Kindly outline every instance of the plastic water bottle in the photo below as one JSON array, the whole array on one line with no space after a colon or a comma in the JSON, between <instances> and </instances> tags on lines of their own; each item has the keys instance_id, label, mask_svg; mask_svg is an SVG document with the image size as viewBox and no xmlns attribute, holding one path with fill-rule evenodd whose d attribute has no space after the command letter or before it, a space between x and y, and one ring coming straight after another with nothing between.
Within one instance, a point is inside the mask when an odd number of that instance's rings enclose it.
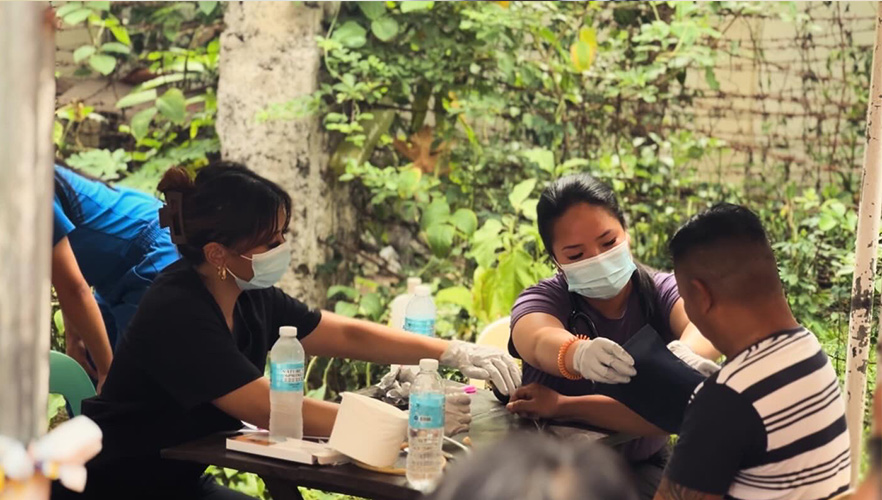
<instances>
[{"instance_id":1,"label":"plastic water bottle","mask_svg":"<svg viewBox=\"0 0 882 500\"><path fill-rule=\"evenodd\" d=\"M411 277L407 279L407 289L406 293L399 295L393 299L390 306L391 310L389 326L396 329L403 329L405 320L406 310L409 303L415 295L416 287L422 283L420 277Z\"/></svg>"},{"instance_id":2,"label":"plastic water bottle","mask_svg":"<svg viewBox=\"0 0 882 500\"><path fill-rule=\"evenodd\" d=\"M270 439L281 440L288 438L303 439L303 427L302 408L304 392L303 387L304 363L305 354L303 348L297 338L297 328L289 326L282 326L279 331L279 338L274 345L270 353L271 383L270 400L271 404L270 425Z\"/></svg>"},{"instance_id":3,"label":"plastic water bottle","mask_svg":"<svg viewBox=\"0 0 882 500\"><path fill-rule=\"evenodd\" d=\"M420 285L415 287L415 296L411 299L406 308L404 324L404 330L426 336L434 337L435 329L436 308L431 296L431 289L426 285Z\"/></svg>"},{"instance_id":4,"label":"plastic water bottle","mask_svg":"<svg viewBox=\"0 0 882 500\"><path fill-rule=\"evenodd\" d=\"M425 491L433 487L442 474L443 462L442 448L444 431L445 394L441 379L438 373L438 361L433 359L422 359L419 365L420 371L413 383L410 395L408 440L408 451L406 467L406 478L416 490Z\"/></svg>"}]
</instances>

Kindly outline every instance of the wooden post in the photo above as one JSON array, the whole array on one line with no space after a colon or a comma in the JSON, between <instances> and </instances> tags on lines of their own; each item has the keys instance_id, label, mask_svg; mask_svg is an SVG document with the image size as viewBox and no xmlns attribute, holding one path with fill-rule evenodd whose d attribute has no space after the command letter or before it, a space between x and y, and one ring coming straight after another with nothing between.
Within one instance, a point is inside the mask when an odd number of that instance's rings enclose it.
<instances>
[{"instance_id":1,"label":"wooden post","mask_svg":"<svg viewBox=\"0 0 882 500\"><path fill-rule=\"evenodd\" d=\"M50 266L54 148L52 140L54 117L54 15L47 2L0 2L0 128L0 433L26 443L45 433L48 384L48 354L50 342ZM29 483L8 488L0 497L15 498L48 498L48 481L39 478Z\"/></svg>"},{"instance_id":2,"label":"wooden post","mask_svg":"<svg viewBox=\"0 0 882 500\"><path fill-rule=\"evenodd\" d=\"M847 357L846 390L847 410L846 414L851 441L852 487L856 487L859 477L863 439L862 433L866 393L868 357L871 325L870 314L872 308L876 267L876 260L882 204L882 51L882 2L879 2L876 23L876 32L867 115L866 142L863 166L861 195L856 242L855 264ZM882 308L880 308L880 322L882 322Z\"/></svg>"}]
</instances>

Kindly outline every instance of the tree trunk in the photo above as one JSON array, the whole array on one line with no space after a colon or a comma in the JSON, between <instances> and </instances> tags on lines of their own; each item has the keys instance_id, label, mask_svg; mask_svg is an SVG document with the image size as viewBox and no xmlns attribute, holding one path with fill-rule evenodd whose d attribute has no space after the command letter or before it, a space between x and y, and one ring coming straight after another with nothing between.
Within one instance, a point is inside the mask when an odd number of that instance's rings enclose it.
<instances>
[{"instance_id":1,"label":"tree trunk","mask_svg":"<svg viewBox=\"0 0 882 500\"><path fill-rule=\"evenodd\" d=\"M46 426L46 405L48 389L48 355L50 340L50 296L49 292L51 221L50 211L53 181L53 157L52 128L54 116L54 18L47 3L10 2L0 4L0 93L0 230L0 371L0 434L14 438L26 444L44 433ZM42 478L36 478L20 489L7 491L2 497L48 498L48 482Z\"/></svg>"},{"instance_id":2,"label":"tree trunk","mask_svg":"<svg viewBox=\"0 0 882 500\"><path fill-rule=\"evenodd\" d=\"M234 2L228 4L225 18L226 28L221 37L221 50L217 129L221 142L223 159L242 162L256 172L280 184L293 198L290 239L293 247L292 269L282 281L282 287L289 293L314 306L324 305L326 289L333 277L319 268L334 257L331 244L336 242L336 247L353 248L355 214L347 187L338 182L328 167L327 142L317 116L288 121L258 122L255 115L270 104L285 102L314 92L318 85L321 57L315 38L320 33L325 10L338 5L310 2Z\"/></svg>"}]
</instances>

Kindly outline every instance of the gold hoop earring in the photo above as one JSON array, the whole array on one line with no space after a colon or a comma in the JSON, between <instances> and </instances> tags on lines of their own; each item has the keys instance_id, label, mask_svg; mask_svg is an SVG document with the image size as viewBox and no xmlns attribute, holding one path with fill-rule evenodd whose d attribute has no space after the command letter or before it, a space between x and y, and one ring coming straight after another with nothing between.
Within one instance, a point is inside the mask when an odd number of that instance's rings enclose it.
<instances>
[{"instance_id":1,"label":"gold hoop earring","mask_svg":"<svg viewBox=\"0 0 882 500\"><path fill-rule=\"evenodd\" d=\"M220 267L220 265L217 269L217 274L221 281L226 280L227 276L227 271L225 267Z\"/></svg>"}]
</instances>

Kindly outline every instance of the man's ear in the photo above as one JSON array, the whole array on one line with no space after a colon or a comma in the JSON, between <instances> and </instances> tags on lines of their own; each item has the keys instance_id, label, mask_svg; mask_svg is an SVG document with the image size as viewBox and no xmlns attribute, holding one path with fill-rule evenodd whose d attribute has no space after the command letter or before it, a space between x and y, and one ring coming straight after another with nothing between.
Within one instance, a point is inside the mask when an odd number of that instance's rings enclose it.
<instances>
[{"instance_id":1,"label":"man's ear","mask_svg":"<svg viewBox=\"0 0 882 500\"><path fill-rule=\"evenodd\" d=\"M695 288L696 308L703 314L707 314L715 304L715 299L711 290L702 280L695 278L690 280L691 286Z\"/></svg>"}]
</instances>

